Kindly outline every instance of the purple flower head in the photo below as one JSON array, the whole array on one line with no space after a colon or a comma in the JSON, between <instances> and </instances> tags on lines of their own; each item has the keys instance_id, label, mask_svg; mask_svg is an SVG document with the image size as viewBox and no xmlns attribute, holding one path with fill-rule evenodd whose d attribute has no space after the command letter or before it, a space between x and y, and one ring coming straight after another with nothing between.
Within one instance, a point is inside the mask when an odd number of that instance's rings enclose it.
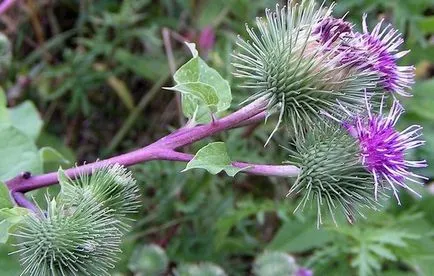
<instances>
[{"instance_id":1,"label":"purple flower head","mask_svg":"<svg viewBox=\"0 0 434 276\"><path fill-rule=\"evenodd\" d=\"M382 29L383 19L369 33L366 21L367 17L365 13L362 24L363 28L363 33L354 33L353 38L348 43L346 51L346 61L351 62L363 69L371 70L379 75L381 80L380 83L385 90L391 93L396 93L405 96L412 96L407 92L411 87L414 82L414 66L397 66L397 60L405 55L410 51L398 51L398 47L404 42L400 33L389 25Z\"/></svg>"},{"instance_id":2,"label":"purple flower head","mask_svg":"<svg viewBox=\"0 0 434 276\"><path fill-rule=\"evenodd\" d=\"M313 35L319 35L318 41L322 44L330 44L336 41L338 38L351 33L353 25L343 19L337 19L330 16L319 22L312 32Z\"/></svg>"},{"instance_id":3,"label":"purple flower head","mask_svg":"<svg viewBox=\"0 0 434 276\"><path fill-rule=\"evenodd\" d=\"M301 267L297 270L296 275L297 276L313 276L313 274L312 270L306 269L308 268Z\"/></svg>"},{"instance_id":4,"label":"purple flower head","mask_svg":"<svg viewBox=\"0 0 434 276\"><path fill-rule=\"evenodd\" d=\"M410 149L415 148L425 143L420 139L422 127L415 125L411 126L400 132L394 127L403 111L402 107L397 100L394 100L391 109L387 115L383 114L383 99L381 103L379 114L372 114L372 108L366 97L367 115L350 115L347 109L345 111L351 118L342 124L348 129L351 135L358 139L361 152L361 161L366 170L373 174L375 189L375 197L377 200L378 187L388 183L394 194L399 204L400 204L397 187L402 187L416 194L418 194L405 183L408 180L416 183L423 184L419 179L427 179L424 177L413 173L409 171L409 167L419 168L427 166L426 161L412 161L406 160L406 152Z\"/></svg>"},{"instance_id":5,"label":"purple flower head","mask_svg":"<svg viewBox=\"0 0 434 276\"><path fill-rule=\"evenodd\" d=\"M199 36L199 41L198 41L200 49L207 53L214 47L215 41L215 34L214 29L210 26L203 28Z\"/></svg>"}]
</instances>

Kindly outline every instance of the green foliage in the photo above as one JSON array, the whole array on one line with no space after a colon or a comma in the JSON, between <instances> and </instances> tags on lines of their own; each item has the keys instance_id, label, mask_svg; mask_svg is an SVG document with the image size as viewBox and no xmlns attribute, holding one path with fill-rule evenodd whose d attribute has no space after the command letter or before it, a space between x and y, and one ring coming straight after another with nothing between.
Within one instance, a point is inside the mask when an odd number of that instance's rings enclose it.
<instances>
[{"instance_id":1,"label":"green foliage","mask_svg":"<svg viewBox=\"0 0 434 276\"><path fill-rule=\"evenodd\" d=\"M7 242L10 234L15 230L18 224L22 222L29 213L29 210L25 208L17 207L14 207L10 208L1 208L0 211L0 244L3 244Z\"/></svg>"},{"instance_id":2,"label":"green foliage","mask_svg":"<svg viewBox=\"0 0 434 276\"><path fill-rule=\"evenodd\" d=\"M30 171L37 174L42 172L42 166L39 154L36 146L32 140L18 129L12 126L0 127L0 141L4 141L0 145L0 155L9 157L0 159L0 180L4 181L14 177L24 171Z\"/></svg>"},{"instance_id":3,"label":"green foliage","mask_svg":"<svg viewBox=\"0 0 434 276\"><path fill-rule=\"evenodd\" d=\"M333 236L329 232L324 229L317 229L312 226L312 218L303 218L295 217L285 221L273 238L267 246L267 250L276 250L295 253L300 253L304 252L325 246L328 243L332 241Z\"/></svg>"},{"instance_id":4,"label":"green foliage","mask_svg":"<svg viewBox=\"0 0 434 276\"><path fill-rule=\"evenodd\" d=\"M18 207L14 207L11 201L10 194L8 189L4 183L0 181L0 245L5 244L8 240L11 233L15 230L17 225L22 221L29 212L28 209Z\"/></svg>"},{"instance_id":5,"label":"green foliage","mask_svg":"<svg viewBox=\"0 0 434 276\"><path fill-rule=\"evenodd\" d=\"M243 169L232 166L232 162L228 154L226 146L224 142L215 142L207 145L200 149L196 154L193 159L189 162L184 170L185 171L192 169L199 168L205 169L212 174L216 174L224 170L229 176L233 176Z\"/></svg>"},{"instance_id":6,"label":"green foliage","mask_svg":"<svg viewBox=\"0 0 434 276\"><path fill-rule=\"evenodd\" d=\"M295 260L293 257L283 252L273 251L266 251L255 258L253 269L254 275L259 276L287 276L296 275L297 267Z\"/></svg>"},{"instance_id":7,"label":"green foliage","mask_svg":"<svg viewBox=\"0 0 434 276\"><path fill-rule=\"evenodd\" d=\"M130 259L128 266L131 271L139 275L144 275L155 276L162 275L167 269L169 261L167 256L164 250L160 246L153 244L147 245L143 245L139 244L134 251Z\"/></svg>"},{"instance_id":8,"label":"green foliage","mask_svg":"<svg viewBox=\"0 0 434 276\"><path fill-rule=\"evenodd\" d=\"M216 265L211 263L202 263L197 265L195 264L183 264L178 268L176 269L175 274L177 276L225 276L227 275L224 271L223 269Z\"/></svg>"},{"instance_id":9,"label":"green foliage","mask_svg":"<svg viewBox=\"0 0 434 276\"><path fill-rule=\"evenodd\" d=\"M11 62L12 58L11 45L7 37L2 33L0 33L0 73L4 71L8 68Z\"/></svg>"},{"instance_id":10,"label":"green foliage","mask_svg":"<svg viewBox=\"0 0 434 276\"><path fill-rule=\"evenodd\" d=\"M432 258L434 253L433 248L428 249L433 241L431 231L431 226L426 223L420 213L408 212L393 216L389 213L375 213L369 215L369 220L359 224L351 225L345 225L341 227L328 229L335 237L334 241L329 247L325 247L314 254L310 261L310 265L314 264L318 272L327 274L331 271L329 265L335 262L339 264L335 271L350 271L355 268L358 275L365 276L372 275L376 275L384 270L385 266L389 266L389 269L393 270L395 266L403 268L409 271L413 269L420 270L419 263L423 263L422 259L428 260ZM342 263L341 259L351 258L351 263ZM421 275L429 275L424 272Z\"/></svg>"},{"instance_id":11,"label":"green foliage","mask_svg":"<svg viewBox=\"0 0 434 276\"><path fill-rule=\"evenodd\" d=\"M9 117L11 125L15 126L19 130L33 140L37 139L40 133L43 123L35 106L31 101L26 101L18 105L9 109Z\"/></svg>"},{"instance_id":12,"label":"green foliage","mask_svg":"<svg viewBox=\"0 0 434 276\"><path fill-rule=\"evenodd\" d=\"M60 153L54 149L50 147L44 147L40 149L39 148L39 152L41 160L45 163L54 163L59 164L57 163L69 165L71 162L67 159Z\"/></svg>"},{"instance_id":13,"label":"green foliage","mask_svg":"<svg viewBox=\"0 0 434 276\"><path fill-rule=\"evenodd\" d=\"M9 179L24 171L30 171L34 173L40 173L42 170L42 164L35 144L35 140L39 135L42 126L42 122L36 109L32 103L27 101L17 107L11 108L6 108L6 97L3 91L0 89L0 142L0 156L8 156L8 158L3 158L0 162L0 180L4 181Z\"/></svg>"},{"instance_id":14,"label":"green foliage","mask_svg":"<svg viewBox=\"0 0 434 276\"><path fill-rule=\"evenodd\" d=\"M232 99L230 86L228 82L222 78L216 70L209 67L199 56L194 44L187 44L194 57L175 72L174 79L177 85L169 89L178 91L182 93L182 106L184 115L194 122L202 123L211 121L212 114L219 113L228 109Z\"/></svg>"},{"instance_id":15,"label":"green foliage","mask_svg":"<svg viewBox=\"0 0 434 276\"><path fill-rule=\"evenodd\" d=\"M128 0L124 1L89 1L80 7L64 1L34 1L44 39L40 41L34 31L39 27L22 10L33 11L27 3L5 15L13 24L8 26L9 48L6 57L7 70L0 70L1 85L9 96L0 93L0 126L13 127L17 136L6 135L8 140L0 139L0 149L17 140L32 144L31 156L39 155L39 165L19 169L32 170L33 175L45 170L54 171L67 160L73 163L105 157L101 155L110 140L125 123L126 119L144 97L148 104L131 123L132 127L112 154L129 151L162 136L179 124L171 94L160 92L159 83L171 87L169 68L161 34L164 26L173 35L170 43L176 65L182 64L187 54L185 45L177 41L186 38L198 45L198 51L209 68L215 68L229 83L236 103L245 100L246 93L255 93L238 87L240 79L231 77L235 36L249 37L244 25L280 1L272 0L226 0L170 1ZM238 174L236 178L213 176L203 170L190 170L182 174L183 165L159 162L134 167L141 193L139 200L141 207L139 218L124 241L122 259L110 275L129 275L136 272L127 265L135 261L136 255L128 253L146 244L157 243L164 247L172 264L179 268L186 263L212 262L224 268L228 275L247 275L252 272L253 261L263 250L278 250L295 257L299 263L312 269L315 275L358 275L361 267L375 275L431 275L434 270L433 198L424 186L420 188L424 198L418 199L404 193L399 208L383 208L380 214L365 213L367 220L358 220L352 227L339 220L339 230L327 224L319 230L315 227L315 210L308 208L301 214L293 214L294 202L302 197L302 192L286 200L282 197L294 183L289 179L254 177ZM406 109L403 125L422 124L427 145L412 152L413 160L426 159L431 165L434 161L434 140L432 90L432 69L434 58L432 11L434 7L431 0L401 1L367 0L346 0L337 2L336 11L342 15L349 10L347 17L359 27L362 13L369 12L370 27L381 17L403 31L406 45L402 47L413 50L404 58L403 64L416 64L418 79L413 90L414 97L402 101ZM183 150L194 152L214 141L225 141L230 160L249 160L266 163L279 163L287 158L287 151L277 147L262 147L278 118L270 117L268 124L252 129L236 130ZM24 153L17 150L12 152L0 151L0 175L14 176L21 171L13 171L26 158L16 159ZM3 189L0 198L2 230L21 217L18 210L12 209L8 191ZM0 248L0 266L4 275L18 275L21 269L6 245ZM217 39L213 48L206 57L200 48L199 35L205 25L215 29ZM203 84L206 90L190 89L185 92L200 93L194 104L204 103L200 98L203 94L212 104L203 111L203 117L209 121L212 108L217 109L214 90ZM273 136L275 143L294 149L287 141L294 136L291 132ZM5 108L7 103L15 108L27 111L17 115L12 123L10 109ZM44 117L44 129L35 142L40 122L32 119ZM417 218L401 218L408 211L419 212ZM109 81L113 79L127 90L116 90ZM420 173L433 178L434 172L431 166ZM43 209L47 203L36 194L32 194ZM393 241L400 240L407 245L398 246L388 241L389 232ZM286 71L294 70L282 59L277 59ZM31 81L22 88L17 89L23 76ZM36 115L28 100L33 101L42 116ZM149 89L157 84L156 93L150 96ZM62 154L63 158L45 147L52 147ZM9 243L16 243L15 237L9 236ZM191 115L196 110L194 106L189 109ZM320 75L314 74L314 80L318 81ZM196 122L202 113L198 109Z\"/></svg>"}]
</instances>

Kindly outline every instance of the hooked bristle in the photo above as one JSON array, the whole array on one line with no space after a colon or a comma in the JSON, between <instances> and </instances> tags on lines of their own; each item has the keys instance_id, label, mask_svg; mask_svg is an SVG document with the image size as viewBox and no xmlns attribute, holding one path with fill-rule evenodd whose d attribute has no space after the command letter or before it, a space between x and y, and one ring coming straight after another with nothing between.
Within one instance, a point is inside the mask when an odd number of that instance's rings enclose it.
<instances>
[{"instance_id":1,"label":"hooked bristle","mask_svg":"<svg viewBox=\"0 0 434 276\"><path fill-rule=\"evenodd\" d=\"M85 201L89 198L94 198L105 207L109 208L116 217L120 220L122 228L127 228L128 215L137 212L139 205L139 196L137 184L130 171L123 166L118 164L112 164L97 169L90 175L82 175L78 178L73 180L66 176L62 170L59 171L59 178L62 191L62 200L73 205L81 201Z\"/></svg>"}]
</instances>

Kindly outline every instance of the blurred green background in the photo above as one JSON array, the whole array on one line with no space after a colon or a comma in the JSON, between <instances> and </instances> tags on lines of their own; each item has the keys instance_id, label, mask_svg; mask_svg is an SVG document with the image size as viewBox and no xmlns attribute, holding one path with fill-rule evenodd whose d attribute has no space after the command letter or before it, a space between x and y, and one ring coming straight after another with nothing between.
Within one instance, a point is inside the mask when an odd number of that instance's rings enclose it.
<instances>
[{"instance_id":1,"label":"blurred green background","mask_svg":"<svg viewBox=\"0 0 434 276\"><path fill-rule=\"evenodd\" d=\"M11 40L11 61L1 59L0 84L7 94L8 105L15 108L16 119L30 129L37 127L33 138L38 148L49 146L58 150L70 164L91 161L131 150L147 144L180 126L184 122L178 112L175 94L161 88L172 85L171 72L189 59L190 54L182 41L187 40L198 44L200 55L225 78L230 82L234 98L233 109L250 93L237 87L239 82L231 76L231 58L237 35L245 36L245 23L253 23L256 16L263 16L265 7L274 8L277 0L127 0L123 1L107 0L23 0L0 16L0 30ZM316 228L316 211L309 208L302 214L293 214L297 198L284 198L292 182L288 179L238 175L234 179L223 175L214 176L197 170L180 173L184 164L152 162L132 168L142 190L142 208L132 229L124 241L122 258L112 275L171 275L184 264L211 262L221 267L229 275L251 275L254 259L265 250L282 252L293 256L298 264L311 270L317 275L434 275L434 190L429 180L424 187L417 187L422 199L403 193L401 207L392 199L384 204L384 211L366 214L366 218L351 226L343 222L338 227L327 223L320 229ZM406 42L403 48L413 50L401 62L416 65L416 81L412 98L401 99L407 112L400 122L401 130L410 124L421 124L424 128L425 146L412 153L414 159L424 159L434 165L434 0L339 0L335 10L335 16L342 16L348 11L346 18L360 28L362 13L368 13L371 28L382 17L402 32ZM276 135L272 145L264 149L263 145L274 125L269 123L258 127L234 130L214 139L227 141L232 159L262 163L279 163L285 160L287 153L279 146L287 143L283 136ZM19 275L19 267L15 255L9 256L10 248L3 245L0 260L1 275ZM44 163L44 171L56 170L59 159L49 157ZM164 249L164 253L146 253L146 244L155 244ZM419 173L434 179L433 165ZM22 104L30 99L40 116L34 116L33 108ZM209 140L186 149L193 152ZM163 267L154 271L148 270L151 265Z\"/></svg>"}]
</instances>

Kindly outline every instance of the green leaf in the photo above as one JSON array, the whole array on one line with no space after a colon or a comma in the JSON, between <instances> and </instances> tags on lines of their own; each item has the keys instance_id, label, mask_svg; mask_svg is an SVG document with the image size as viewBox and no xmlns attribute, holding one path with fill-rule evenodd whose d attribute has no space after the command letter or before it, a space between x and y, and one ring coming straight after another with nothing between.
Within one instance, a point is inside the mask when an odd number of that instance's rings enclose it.
<instances>
[{"instance_id":1,"label":"green leaf","mask_svg":"<svg viewBox=\"0 0 434 276\"><path fill-rule=\"evenodd\" d=\"M423 119L430 120L434 120L434 109L432 108L434 105L434 98L426 91L432 91L434 88L434 79L431 80L419 82L414 86L413 91L413 97L408 98L405 102L405 108L407 112L415 114L419 116Z\"/></svg>"},{"instance_id":2,"label":"green leaf","mask_svg":"<svg viewBox=\"0 0 434 276\"><path fill-rule=\"evenodd\" d=\"M162 275L167 269L169 262L168 258L164 249L157 245L153 244L148 245L138 244L135 249L129 261L128 267L131 271L136 273L140 275L148 275L153 276Z\"/></svg>"},{"instance_id":3,"label":"green leaf","mask_svg":"<svg viewBox=\"0 0 434 276\"><path fill-rule=\"evenodd\" d=\"M236 228L245 220L261 212L272 212L276 210L276 204L270 200L258 201L244 200L237 202L236 209L231 209L226 212L219 217L215 225L216 233L214 237L214 242L217 248L221 249L228 246L232 247L235 243L239 243L241 247L243 246L241 241L237 240L237 238L231 238L230 235L232 229Z\"/></svg>"},{"instance_id":4,"label":"green leaf","mask_svg":"<svg viewBox=\"0 0 434 276\"><path fill-rule=\"evenodd\" d=\"M32 140L36 140L40 133L43 124L38 111L35 106L31 101L26 101L21 104L15 107L9 109L9 117L12 125L31 138Z\"/></svg>"},{"instance_id":5,"label":"green leaf","mask_svg":"<svg viewBox=\"0 0 434 276\"><path fill-rule=\"evenodd\" d=\"M190 119L202 123L211 121L211 117L209 113L218 113L228 109L232 100L231 90L228 82L222 78L220 74L214 69L209 67L198 55L195 45L191 43L187 43L194 57L175 72L174 78L176 85L168 90L175 90L182 93L182 102L184 115Z\"/></svg>"},{"instance_id":6,"label":"green leaf","mask_svg":"<svg viewBox=\"0 0 434 276\"><path fill-rule=\"evenodd\" d=\"M434 16L428 16L426 17L422 17L417 24L420 31L421 31L425 34L430 34L434 32Z\"/></svg>"},{"instance_id":7,"label":"green leaf","mask_svg":"<svg viewBox=\"0 0 434 276\"><path fill-rule=\"evenodd\" d=\"M7 99L4 91L0 86L0 108L5 107L6 107L7 103Z\"/></svg>"},{"instance_id":8,"label":"green leaf","mask_svg":"<svg viewBox=\"0 0 434 276\"><path fill-rule=\"evenodd\" d=\"M369 247L371 251L380 257L393 261L396 261L397 259L393 252L387 248L379 244L373 244Z\"/></svg>"},{"instance_id":9,"label":"green leaf","mask_svg":"<svg viewBox=\"0 0 434 276\"><path fill-rule=\"evenodd\" d=\"M13 126L8 126L0 128L0 154L3 158L0 159L0 181L4 181L13 177L24 171L29 171L35 174L42 173L42 163L37 148L33 142L29 137Z\"/></svg>"},{"instance_id":10,"label":"green leaf","mask_svg":"<svg viewBox=\"0 0 434 276\"><path fill-rule=\"evenodd\" d=\"M192 97L197 99L205 103L211 111L213 113L217 112L217 107L219 100L217 92L213 87L204 83L198 82L192 82L186 83L179 84L169 89L175 90L187 95L191 95Z\"/></svg>"},{"instance_id":11,"label":"green leaf","mask_svg":"<svg viewBox=\"0 0 434 276\"><path fill-rule=\"evenodd\" d=\"M7 99L3 89L0 86L0 126L3 124L8 123L9 121L7 109Z\"/></svg>"},{"instance_id":12,"label":"green leaf","mask_svg":"<svg viewBox=\"0 0 434 276\"><path fill-rule=\"evenodd\" d=\"M63 155L53 148L49 147L44 147L40 149L39 152L42 162L46 163L50 163L65 164L67 165L71 163L68 159L66 159Z\"/></svg>"},{"instance_id":13,"label":"green leaf","mask_svg":"<svg viewBox=\"0 0 434 276\"><path fill-rule=\"evenodd\" d=\"M15 207L11 208L4 208L0 209L0 243L2 244L7 242L9 235L14 228L14 226L21 222L26 215L28 215L28 209L19 207Z\"/></svg>"},{"instance_id":14,"label":"green leaf","mask_svg":"<svg viewBox=\"0 0 434 276\"><path fill-rule=\"evenodd\" d=\"M44 131L43 131L38 138L37 142L37 146L40 148L47 147L55 149L60 154L71 163L75 162L76 160L75 153L67 146L65 144L61 138L61 137L48 133ZM51 170L52 171L57 170L58 168L57 167Z\"/></svg>"},{"instance_id":15,"label":"green leaf","mask_svg":"<svg viewBox=\"0 0 434 276\"><path fill-rule=\"evenodd\" d=\"M16 250L17 249L10 244L0 244L0 264L2 275L17 276L21 274L22 270L18 259L18 255L16 254L10 254Z\"/></svg>"},{"instance_id":16,"label":"green leaf","mask_svg":"<svg viewBox=\"0 0 434 276\"><path fill-rule=\"evenodd\" d=\"M196 168L206 169L209 173L216 174L224 170L229 176L233 176L237 173L243 169L238 168L231 166L232 162L227 152L226 146L224 142L215 142L207 145L199 150L191 161L187 165L183 171L185 171Z\"/></svg>"},{"instance_id":17,"label":"green leaf","mask_svg":"<svg viewBox=\"0 0 434 276\"><path fill-rule=\"evenodd\" d=\"M161 77L161 72L168 72L169 68L168 67L166 57L156 56L152 56L151 58L147 55L136 55L124 49L118 49L113 56L113 59L119 62L123 66L124 66L130 70L134 73L148 80L153 81Z\"/></svg>"},{"instance_id":18,"label":"green leaf","mask_svg":"<svg viewBox=\"0 0 434 276\"><path fill-rule=\"evenodd\" d=\"M11 201L9 189L7 188L6 184L0 181L0 209L4 208L8 208L13 207L12 201Z\"/></svg>"},{"instance_id":19,"label":"green leaf","mask_svg":"<svg viewBox=\"0 0 434 276\"><path fill-rule=\"evenodd\" d=\"M289 252L294 253L304 252L312 249L320 247L324 245L332 239L332 235L323 229L317 229L314 224L312 220L307 220L301 221L298 219L290 219L283 224L271 242L268 244L267 249L270 250L276 250Z\"/></svg>"}]
</instances>

